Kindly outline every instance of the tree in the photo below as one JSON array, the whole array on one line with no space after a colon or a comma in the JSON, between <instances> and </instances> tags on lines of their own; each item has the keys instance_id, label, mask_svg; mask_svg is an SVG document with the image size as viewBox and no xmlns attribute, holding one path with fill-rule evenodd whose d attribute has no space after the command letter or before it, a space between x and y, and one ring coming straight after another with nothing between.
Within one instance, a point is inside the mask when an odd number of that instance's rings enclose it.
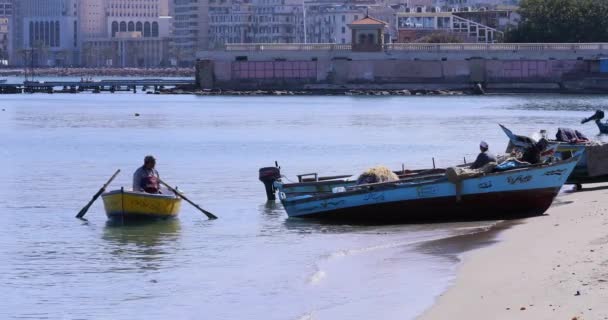
<instances>
[{"instance_id":1,"label":"tree","mask_svg":"<svg viewBox=\"0 0 608 320\"><path fill-rule=\"evenodd\" d=\"M508 30L505 36L507 42L592 42L608 42L608 1L604 0L521 0L519 12L521 16L521 21L518 27Z\"/></svg>"}]
</instances>

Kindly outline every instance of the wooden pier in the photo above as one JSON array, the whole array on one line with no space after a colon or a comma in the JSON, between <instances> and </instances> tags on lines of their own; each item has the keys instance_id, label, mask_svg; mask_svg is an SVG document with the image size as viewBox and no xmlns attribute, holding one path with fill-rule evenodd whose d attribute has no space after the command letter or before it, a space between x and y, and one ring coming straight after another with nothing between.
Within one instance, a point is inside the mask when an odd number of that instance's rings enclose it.
<instances>
[{"instance_id":1,"label":"wooden pier","mask_svg":"<svg viewBox=\"0 0 608 320\"><path fill-rule=\"evenodd\" d=\"M138 89L145 91L152 88L155 93L163 89L170 87L176 87L180 86L185 87L196 85L194 79L190 80L174 80L152 79L127 79L123 80L111 80L89 81L51 81L47 82L31 81L26 81L22 83L0 83L0 94L35 93L76 93L89 91L94 93L107 92L112 93L122 91L137 93Z\"/></svg>"}]
</instances>

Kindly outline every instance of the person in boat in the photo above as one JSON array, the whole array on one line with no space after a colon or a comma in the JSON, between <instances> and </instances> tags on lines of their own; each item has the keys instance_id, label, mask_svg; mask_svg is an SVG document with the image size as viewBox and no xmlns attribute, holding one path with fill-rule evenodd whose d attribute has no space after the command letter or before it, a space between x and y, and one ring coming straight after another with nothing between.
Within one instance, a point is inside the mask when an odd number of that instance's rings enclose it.
<instances>
[{"instance_id":1,"label":"person in boat","mask_svg":"<svg viewBox=\"0 0 608 320\"><path fill-rule=\"evenodd\" d=\"M542 137L538 142L533 144L525 149L522 156L521 161L526 162L532 164L536 164L541 163L542 153L548 146L548 141Z\"/></svg>"},{"instance_id":2,"label":"person in boat","mask_svg":"<svg viewBox=\"0 0 608 320\"><path fill-rule=\"evenodd\" d=\"M568 128L558 128L558 132L556 134L556 140L558 141L572 143L574 144L579 143L584 143L589 141L589 139L582 133L577 130Z\"/></svg>"},{"instance_id":3,"label":"person in boat","mask_svg":"<svg viewBox=\"0 0 608 320\"><path fill-rule=\"evenodd\" d=\"M485 141L481 141L480 145L479 146L481 151L477 157L475 161L470 167L472 169L478 169L482 167L491 162L497 162L496 158L493 154L488 151L489 150L489 146L488 145Z\"/></svg>"},{"instance_id":4,"label":"person in boat","mask_svg":"<svg viewBox=\"0 0 608 320\"><path fill-rule=\"evenodd\" d=\"M155 168L156 161L154 157L149 155L144 158L144 165L139 168L134 172L133 179L133 191L139 192L143 192L155 194L161 193L160 191L159 176L158 172Z\"/></svg>"}]
</instances>

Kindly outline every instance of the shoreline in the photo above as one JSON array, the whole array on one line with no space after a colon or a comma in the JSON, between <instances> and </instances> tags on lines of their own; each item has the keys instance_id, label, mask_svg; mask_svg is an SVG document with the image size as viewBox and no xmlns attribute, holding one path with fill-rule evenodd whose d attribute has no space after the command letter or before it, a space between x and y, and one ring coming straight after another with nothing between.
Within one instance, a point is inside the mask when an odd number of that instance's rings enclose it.
<instances>
[{"instance_id":1,"label":"shoreline","mask_svg":"<svg viewBox=\"0 0 608 320\"><path fill-rule=\"evenodd\" d=\"M503 228L495 239L498 243L488 246L482 245L459 256L460 261L454 281L446 291L438 297L432 307L423 313L418 319L602 319L608 319L608 214L605 200L608 193L608 184L593 184L581 191L561 194L554 205L542 216L523 219L519 225L511 228Z\"/></svg>"}]
</instances>

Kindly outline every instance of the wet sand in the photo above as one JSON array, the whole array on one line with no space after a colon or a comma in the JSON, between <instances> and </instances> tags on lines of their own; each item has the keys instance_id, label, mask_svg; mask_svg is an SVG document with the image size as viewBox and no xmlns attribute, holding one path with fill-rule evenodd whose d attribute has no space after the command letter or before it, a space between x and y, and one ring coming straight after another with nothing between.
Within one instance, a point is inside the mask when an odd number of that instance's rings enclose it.
<instances>
[{"instance_id":1,"label":"wet sand","mask_svg":"<svg viewBox=\"0 0 608 320\"><path fill-rule=\"evenodd\" d=\"M583 192L562 194L544 216L524 219L522 224L507 229L498 235L498 244L465 253L454 285L438 299L435 305L422 315L421 319L608 319L608 184L586 185Z\"/></svg>"}]
</instances>

